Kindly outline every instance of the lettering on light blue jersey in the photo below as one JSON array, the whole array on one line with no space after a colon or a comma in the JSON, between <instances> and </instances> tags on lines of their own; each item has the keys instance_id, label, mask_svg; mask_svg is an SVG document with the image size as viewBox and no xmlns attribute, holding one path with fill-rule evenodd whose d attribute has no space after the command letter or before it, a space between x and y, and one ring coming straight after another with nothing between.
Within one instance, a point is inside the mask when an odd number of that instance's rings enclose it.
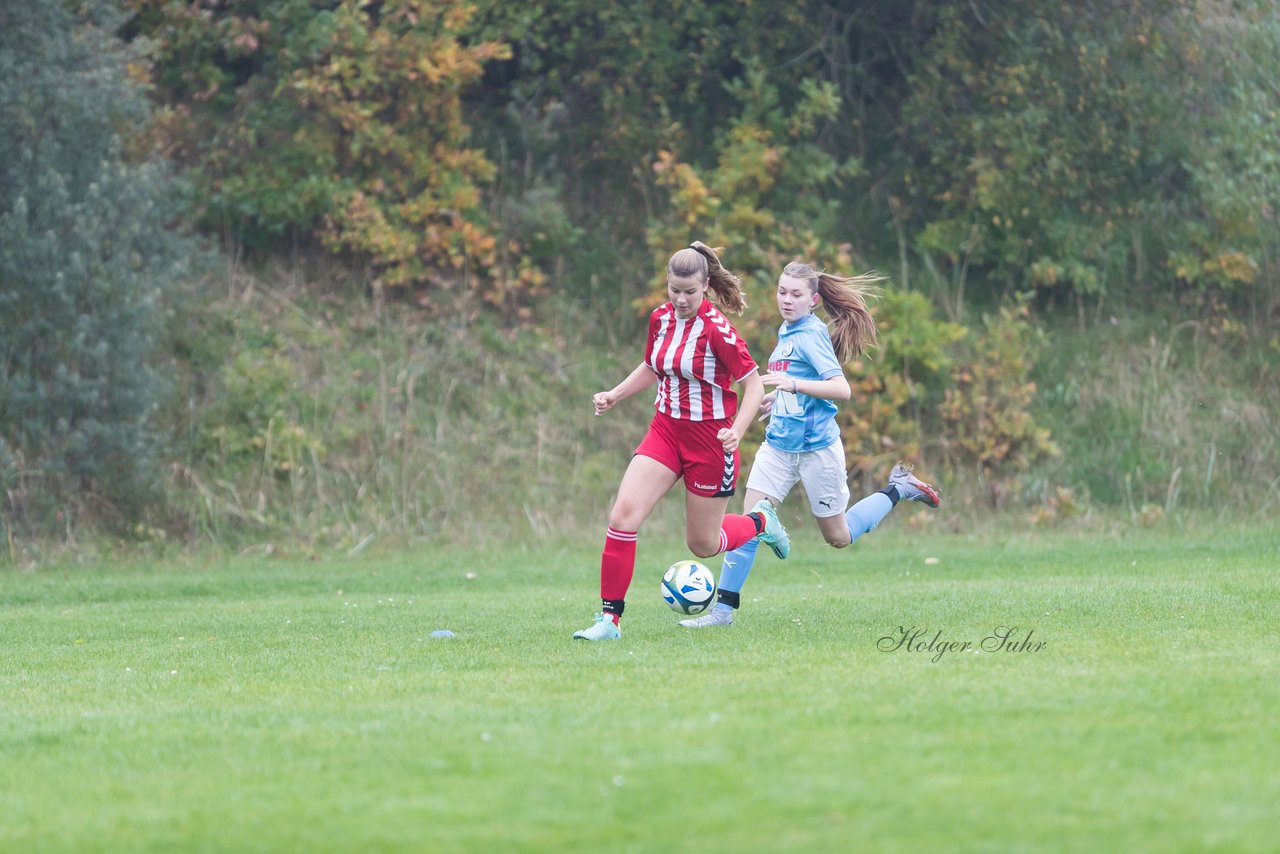
<instances>
[{"instance_id":1,"label":"lettering on light blue jersey","mask_svg":"<svg viewBox=\"0 0 1280 854\"><path fill-rule=\"evenodd\" d=\"M834 402L780 389L776 393L765 440L773 447L783 452L796 453L818 450L837 442L841 436L834 417L838 409ZM779 331L779 340L768 361L769 371L782 372L799 381L812 380L819 381L842 375L843 369L835 353L827 327L816 315L809 314L794 324L783 324Z\"/></svg>"}]
</instances>

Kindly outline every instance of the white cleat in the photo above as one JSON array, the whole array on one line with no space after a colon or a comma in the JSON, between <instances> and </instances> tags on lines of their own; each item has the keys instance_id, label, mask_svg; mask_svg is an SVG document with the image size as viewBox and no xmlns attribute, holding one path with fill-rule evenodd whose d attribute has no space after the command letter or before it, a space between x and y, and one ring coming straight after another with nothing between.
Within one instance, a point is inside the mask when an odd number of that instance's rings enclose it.
<instances>
[{"instance_id":1,"label":"white cleat","mask_svg":"<svg viewBox=\"0 0 1280 854\"><path fill-rule=\"evenodd\" d=\"M728 626L733 624L733 609L716 607L699 617L679 621L679 625L688 628L702 628L714 626Z\"/></svg>"}]
</instances>

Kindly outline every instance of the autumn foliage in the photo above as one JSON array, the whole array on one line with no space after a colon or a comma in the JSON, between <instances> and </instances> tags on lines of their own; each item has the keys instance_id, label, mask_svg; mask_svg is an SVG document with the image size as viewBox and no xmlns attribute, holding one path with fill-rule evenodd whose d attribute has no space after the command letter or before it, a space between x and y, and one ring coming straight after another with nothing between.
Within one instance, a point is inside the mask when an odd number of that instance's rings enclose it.
<instances>
[{"instance_id":1,"label":"autumn foliage","mask_svg":"<svg viewBox=\"0 0 1280 854\"><path fill-rule=\"evenodd\" d=\"M481 187L493 177L494 167L482 150L469 143L469 129L463 118L461 93L479 79L487 62L509 58L510 48L496 41L465 43L460 38L475 8L462 0L389 0L385 2L283 3L254 0L190 3L132 0L141 26L154 41L153 78L167 107L154 142L189 167L204 185L199 198L204 221L251 244L288 234L317 238L330 248L369 261L375 286L420 291L423 304L432 304L436 290L461 284L498 303L531 298L542 279L529 271L505 270L499 260L498 239L485 213Z\"/></svg>"}]
</instances>

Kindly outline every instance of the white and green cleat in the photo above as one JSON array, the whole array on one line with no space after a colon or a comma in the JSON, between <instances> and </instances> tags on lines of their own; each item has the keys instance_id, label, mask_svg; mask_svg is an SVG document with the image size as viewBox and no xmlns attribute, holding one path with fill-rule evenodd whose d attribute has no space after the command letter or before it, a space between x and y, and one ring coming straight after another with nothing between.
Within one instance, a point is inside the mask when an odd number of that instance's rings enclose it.
<instances>
[{"instance_id":1,"label":"white and green cleat","mask_svg":"<svg viewBox=\"0 0 1280 854\"><path fill-rule=\"evenodd\" d=\"M768 545L778 558L784 560L788 557L790 549L789 536L778 516L774 505L767 497L757 502L751 512L759 513L765 519L765 528L758 536L760 541Z\"/></svg>"},{"instance_id":2,"label":"white and green cleat","mask_svg":"<svg viewBox=\"0 0 1280 854\"><path fill-rule=\"evenodd\" d=\"M621 638L621 634L619 626L615 624L609 615L601 613L596 615L594 624L588 628L574 633L573 638L593 641L612 640L617 640Z\"/></svg>"}]
</instances>

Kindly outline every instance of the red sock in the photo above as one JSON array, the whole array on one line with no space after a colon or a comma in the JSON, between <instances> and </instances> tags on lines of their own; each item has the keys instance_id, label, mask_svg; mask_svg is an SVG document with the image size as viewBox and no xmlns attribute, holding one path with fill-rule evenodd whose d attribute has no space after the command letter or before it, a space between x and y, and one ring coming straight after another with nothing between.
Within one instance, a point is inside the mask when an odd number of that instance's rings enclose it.
<instances>
[{"instance_id":1,"label":"red sock","mask_svg":"<svg viewBox=\"0 0 1280 854\"><path fill-rule=\"evenodd\" d=\"M755 520L749 515L728 514L723 518L720 541L721 552L730 551L737 548L757 536L758 530Z\"/></svg>"},{"instance_id":2,"label":"red sock","mask_svg":"<svg viewBox=\"0 0 1280 854\"><path fill-rule=\"evenodd\" d=\"M636 554L637 532L625 532L609 527L607 531L601 561L600 594L602 600L624 600L633 576ZM619 615L610 614L616 624L619 619Z\"/></svg>"}]
</instances>

